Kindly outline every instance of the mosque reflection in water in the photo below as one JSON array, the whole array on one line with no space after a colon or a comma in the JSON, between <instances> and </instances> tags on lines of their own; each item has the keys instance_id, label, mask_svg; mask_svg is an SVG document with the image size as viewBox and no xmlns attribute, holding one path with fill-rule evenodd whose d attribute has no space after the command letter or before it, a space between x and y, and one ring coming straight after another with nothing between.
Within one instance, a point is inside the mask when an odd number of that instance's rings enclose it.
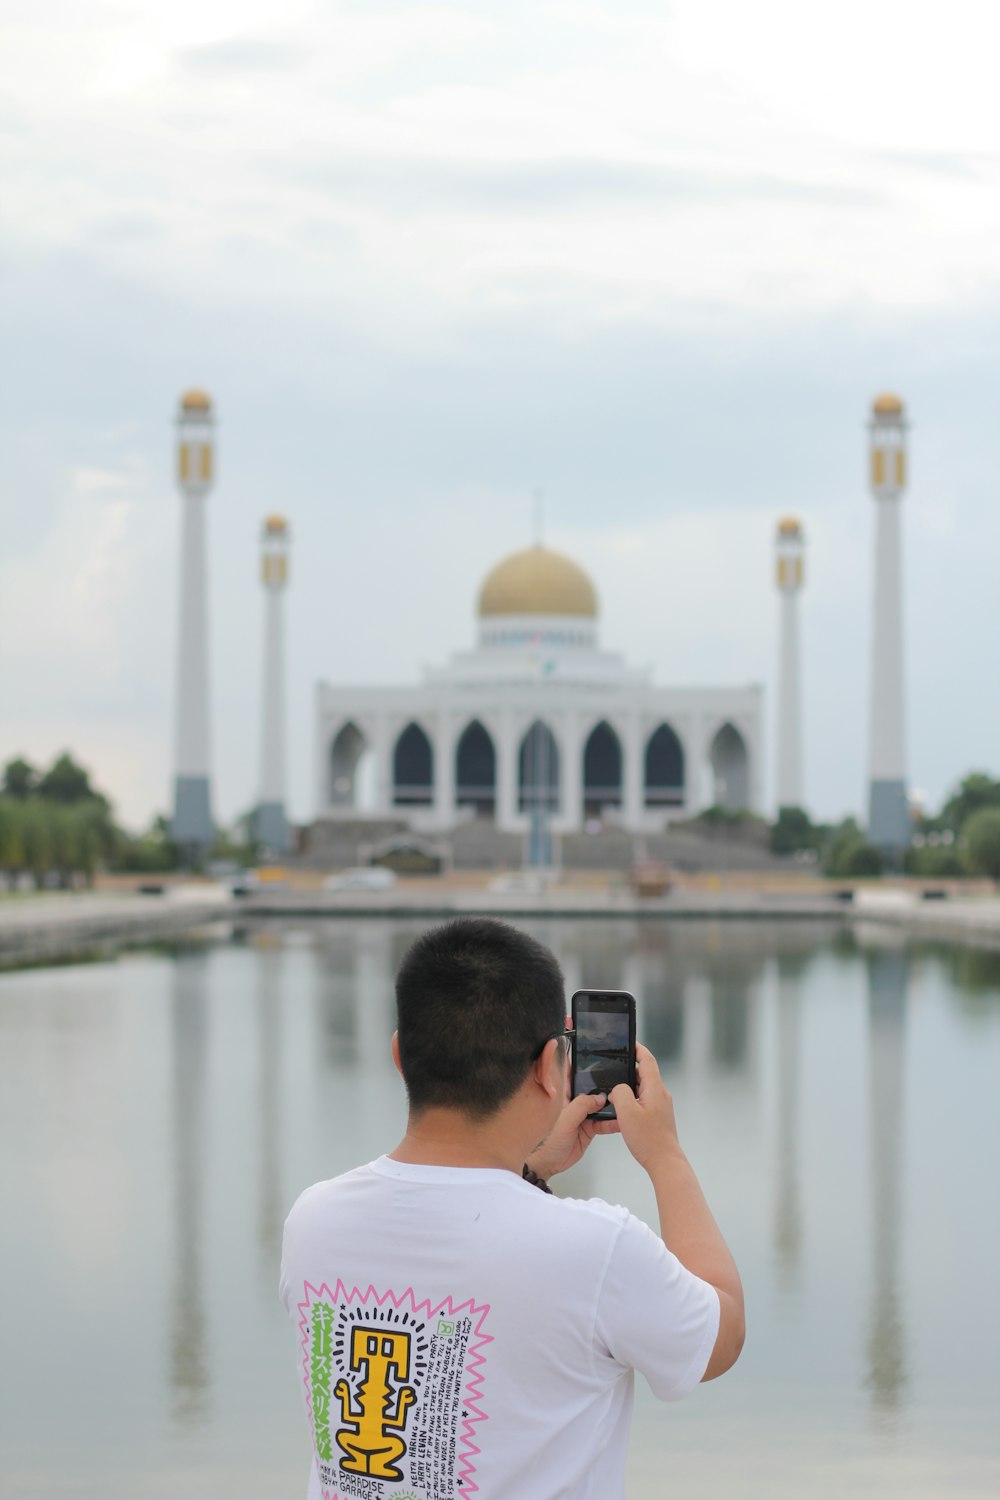
<instances>
[{"instance_id":1,"label":"mosque reflection in water","mask_svg":"<svg viewBox=\"0 0 1000 1500\"><path fill-rule=\"evenodd\" d=\"M170 1339L170 1382L175 1398L175 1416L184 1423L206 1417L209 1380L206 1347L204 1292L202 1273L203 1214L206 1189L202 1169L205 1160L208 1008L206 1004L208 954L197 950L180 954L175 959L172 1004L172 1060L173 1218L175 1237L171 1294Z\"/></svg>"},{"instance_id":2,"label":"mosque reflection in water","mask_svg":"<svg viewBox=\"0 0 1000 1500\"><path fill-rule=\"evenodd\" d=\"M802 991L818 944L829 943L829 932L805 923L784 930L777 946L774 931L759 926L675 929L641 923L627 934L595 925L525 923L558 952L569 994L580 986L628 989L640 998L640 1031L675 1090L723 1092L728 1113L739 1113L760 1089L761 1001L769 985L773 1004L773 1198L770 1230L779 1289L798 1285L805 1231L801 1192ZM311 1092L320 1138L339 1143L333 1171L389 1148L395 1139L385 1116L386 1089L372 1087L377 1076L402 1098L388 1062L393 1019L393 975L417 928L373 922L356 926L319 925L310 933L312 1078L299 1077L296 1087ZM896 1410L905 1390L905 1331L900 1295L900 1194L903 1123L903 1049L909 959L905 949L869 936L859 955L866 968L872 1221L870 1311L865 1381L876 1409ZM180 1418L206 1416L208 1387L199 1245L202 1240L206 1119L207 986L211 983L211 952L193 949L175 956L173 1007L173 1123L176 1246L171 1348L171 1381ZM256 1240L262 1261L273 1267L279 1254L281 1221L298 1183L293 1172L282 1175L284 1125L282 1101L283 1027L302 1024L302 1013L283 1009L283 966L288 933L264 926L240 934L256 958L255 1026L257 1043L256 1130L251 1152L256 1164ZM574 1173L573 1192L607 1192L607 1184L590 1178L587 1162Z\"/></svg>"},{"instance_id":3,"label":"mosque reflection in water","mask_svg":"<svg viewBox=\"0 0 1000 1500\"><path fill-rule=\"evenodd\" d=\"M882 930L857 928L849 936L812 923L606 922L536 921L521 924L554 949L565 973L567 997L578 987L628 989L638 998L640 1038L654 1051L675 1098L683 1141L736 1248L761 1335L749 1347L736 1400L752 1404L762 1433L788 1403L782 1364L791 1363L797 1388L817 1387L816 1406L832 1407L847 1431L865 1409L873 1431L905 1432L904 1417L927 1399L927 1360L914 1354L933 1340L933 1297L912 1290L915 1275L936 1286L913 1231L922 1210L909 1186L927 1148L926 1115L906 1106L923 1057L949 1051L962 1067L992 1045L999 1064L1000 959L953 950L910 949ZM392 1148L404 1125L405 1099L390 1056L395 969L422 923L250 924L220 940L185 946L155 960L165 981L161 1023L152 1000L138 1009L128 959L107 969L116 1015L132 1014L130 1037L148 1098L139 1114L141 1149L166 1187L168 1244L158 1273L163 1387L174 1443L223 1441L228 1404L258 1366L261 1442L287 1371L288 1331L274 1295L283 1216L301 1188ZM601 1141L556 1189L624 1202L648 1218L654 1210L646 1181L620 1143ZM955 1146L955 1180L965 1180L979 1240L995 1240L1000 1228L972 1134ZM938 1109L960 1116L965 1080L942 1060ZM643 1432L641 1399L636 1443L660 1444L659 1426ZM801 1344L823 1353L794 1367ZM95 1057L106 1051L105 1033L94 1030ZM37 1001L32 1023L45 1029Z\"/></svg>"}]
</instances>

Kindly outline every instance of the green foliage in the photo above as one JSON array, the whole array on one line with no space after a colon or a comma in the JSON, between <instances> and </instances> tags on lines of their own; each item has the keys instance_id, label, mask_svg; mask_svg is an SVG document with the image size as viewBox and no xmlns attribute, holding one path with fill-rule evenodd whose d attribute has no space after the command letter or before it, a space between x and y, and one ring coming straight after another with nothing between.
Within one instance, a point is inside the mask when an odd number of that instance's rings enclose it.
<instances>
[{"instance_id":1,"label":"green foliage","mask_svg":"<svg viewBox=\"0 0 1000 1500\"><path fill-rule=\"evenodd\" d=\"M22 757L16 757L5 766L3 781L3 795L19 800L24 800L35 792L39 773Z\"/></svg>"},{"instance_id":2,"label":"green foliage","mask_svg":"<svg viewBox=\"0 0 1000 1500\"><path fill-rule=\"evenodd\" d=\"M0 868L8 877L8 881L13 881L26 866L26 854L24 842L23 811L19 800L6 795L0 797Z\"/></svg>"},{"instance_id":3,"label":"green foliage","mask_svg":"<svg viewBox=\"0 0 1000 1500\"><path fill-rule=\"evenodd\" d=\"M80 876L90 883L101 860L109 860L126 837L114 826L110 801L90 784L89 773L67 753L61 754L46 773L40 775L22 756L9 762L3 772L3 792L0 796L0 868L11 885L24 873L30 874L37 885L56 883L67 888Z\"/></svg>"},{"instance_id":4,"label":"green foliage","mask_svg":"<svg viewBox=\"0 0 1000 1500\"><path fill-rule=\"evenodd\" d=\"M73 759L68 752L63 752L56 760L50 769L41 776L37 784L37 795L51 801L68 805L91 800L107 803L105 799L91 787L89 773Z\"/></svg>"},{"instance_id":5,"label":"green foliage","mask_svg":"<svg viewBox=\"0 0 1000 1500\"><path fill-rule=\"evenodd\" d=\"M923 879L955 879L973 870L991 874L984 861L990 857L977 843L971 847L964 835L972 820L985 811L1000 814L1000 781L978 771L965 777L937 816L924 816L918 825L913 843L903 856L904 873ZM880 875L884 868L882 853L870 843L854 818L848 818L834 826L812 823L806 811L797 807L782 807L771 829L771 846L774 853L786 855L810 848L820 854L826 875L836 878L856 878Z\"/></svg>"},{"instance_id":6,"label":"green foliage","mask_svg":"<svg viewBox=\"0 0 1000 1500\"><path fill-rule=\"evenodd\" d=\"M211 861L232 861L244 868L249 868L259 863L261 848L259 843L251 839L235 840L224 829L217 829L215 841L210 856Z\"/></svg>"},{"instance_id":7,"label":"green foliage","mask_svg":"<svg viewBox=\"0 0 1000 1500\"><path fill-rule=\"evenodd\" d=\"M986 875L995 881L1000 881L1000 806L983 806L967 817L963 824L960 849L964 866L973 873Z\"/></svg>"},{"instance_id":8,"label":"green foliage","mask_svg":"<svg viewBox=\"0 0 1000 1500\"><path fill-rule=\"evenodd\" d=\"M869 843L853 818L847 818L835 832L826 853L825 874L834 878L861 878L881 875L883 868L882 856L879 850Z\"/></svg>"},{"instance_id":9,"label":"green foliage","mask_svg":"<svg viewBox=\"0 0 1000 1500\"><path fill-rule=\"evenodd\" d=\"M51 810L47 808L36 798L30 798L21 805L22 809L21 835L24 849L24 868L32 874L37 885L42 884L46 875L53 869L53 849L54 843Z\"/></svg>"},{"instance_id":10,"label":"green foliage","mask_svg":"<svg viewBox=\"0 0 1000 1500\"><path fill-rule=\"evenodd\" d=\"M827 840L828 831L824 825L814 825L804 809L793 806L786 806L779 809L778 817L771 829L771 849L776 854L794 854L802 850L821 852Z\"/></svg>"},{"instance_id":11,"label":"green foliage","mask_svg":"<svg viewBox=\"0 0 1000 1500\"><path fill-rule=\"evenodd\" d=\"M906 850L903 862L903 869L906 874L927 879L947 879L960 877L965 873L958 851L954 844L927 844L919 845L915 843Z\"/></svg>"},{"instance_id":12,"label":"green foliage","mask_svg":"<svg viewBox=\"0 0 1000 1500\"><path fill-rule=\"evenodd\" d=\"M0 800L0 868L11 885L26 871L38 885L55 882L66 888L74 883L74 877L81 876L90 882L96 870L101 852L102 813L99 805L91 802L72 807L49 803L37 796L24 799L2 796Z\"/></svg>"},{"instance_id":13,"label":"green foliage","mask_svg":"<svg viewBox=\"0 0 1000 1500\"><path fill-rule=\"evenodd\" d=\"M714 804L701 811L693 821L714 824L742 824L760 821L751 810L743 808L733 808L720 804Z\"/></svg>"},{"instance_id":14,"label":"green foliage","mask_svg":"<svg viewBox=\"0 0 1000 1500\"><path fill-rule=\"evenodd\" d=\"M945 804L938 819L932 821L943 828L952 830L956 835L961 834L967 821L980 810L990 808L1000 808L1000 780L996 780L985 773L977 772L967 775L961 782L958 791L951 796Z\"/></svg>"},{"instance_id":15,"label":"green foliage","mask_svg":"<svg viewBox=\"0 0 1000 1500\"><path fill-rule=\"evenodd\" d=\"M145 833L135 837L120 834L118 845L111 863L111 868L119 872L149 874L163 873L177 869L180 862L178 849L169 836L169 827L165 817L158 815Z\"/></svg>"}]
</instances>

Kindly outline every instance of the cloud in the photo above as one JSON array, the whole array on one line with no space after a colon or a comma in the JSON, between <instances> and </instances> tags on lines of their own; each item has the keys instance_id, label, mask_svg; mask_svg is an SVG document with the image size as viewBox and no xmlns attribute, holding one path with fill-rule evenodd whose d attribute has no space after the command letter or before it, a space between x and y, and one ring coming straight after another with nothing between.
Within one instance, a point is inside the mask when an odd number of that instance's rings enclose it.
<instances>
[{"instance_id":1,"label":"cloud","mask_svg":"<svg viewBox=\"0 0 1000 1500\"><path fill-rule=\"evenodd\" d=\"M644 4L310 5L304 0L181 0L165 9L130 0L99 9L47 4L22 6L7 39L11 86L0 147L7 219L5 353L15 371L0 418L9 492L19 496L0 573L4 614L5 732L37 759L68 745L86 755L132 817L163 807L170 771L178 504L169 475L172 404L185 386L203 382L219 400L220 481L211 501L210 570L217 807L230 817L255 796L261 614L256 553L260 516L277 505L292 516L289 754L295 815L312 813L312 696L315 680L408 682L473 639L475 587L493 560L529 540L531 489L546 489L547 534L592 569L602 598L604 640L666 681L771 679L775 649L770 537L776 514L801 512L810 544L803 624L807 717L807 786L820 812L860 806L864 787L870 510L864 489L864 409L875 389L898 386L913 406L913 490L906 503L906 553L913 775L936 796L970 762L988 763L1000 738L991 644L1000 628L991 560L1000 554L992 430L997 340L998 136L985 77L996 49L981 45L965 73L936 65L965 47L962 31L852 0L824 32L793 3ZM837 66L802 65L822 45Z\"/></svg>"},{"instance_id":2,"label":"cloud","mask_svg":"<svg viewBox=\"0 0 1000 1500\"><path fill-rule=\"evenodd\" d=\"M0 668L8 696L2 731L3 759L21 751L39 762L68 747L96 770L98 784L109 791L126 817L145 819L154 790L149 773L165 775L164 730L168 722L170 682L164 680L163 659L168 629L172 635L172 587L167 588L162 561L166 550L162 515L154 505L142 460L134 458L114 470L78 469L65 476L65 487L38 548L7 554L0 564L0 593L8 626L0 639Z\"/></svg>"},{"instance_id":3,"label":"cloud","mask_svg":"<svg viewBox=\"0 0 1000 1500\"><path fill-rule=\"evenodd\" d=\"M297 70L310 59L311 52L304 43L298 44L272 37L243 35L204 45L180 49L175 55L176 65L183 71L189 71L197 75L209 75L234 72L277 72L286 74Z\"/></svg>"},{"instance_id":4,"label":"cloud","mask_svg":"<svg viewBox=\"0 0 1000 1500\"><path fill-rule=\"evenodd\" d=\"M553 215L567 210L602 206L634 207L707 204L792 203L864 208L883 202L883 194L851 182L817 182L805 177L699 170L653 161L591 158L477 163L450 158L424 159L411 154L392 156L343 156L290 172L293 179L319 188L337 200L360 200L398 214L427 214L445 209L502 214L514 212ZM288 177L288 169L262 164L266 171Z\"/></svg>"}]
</instances>

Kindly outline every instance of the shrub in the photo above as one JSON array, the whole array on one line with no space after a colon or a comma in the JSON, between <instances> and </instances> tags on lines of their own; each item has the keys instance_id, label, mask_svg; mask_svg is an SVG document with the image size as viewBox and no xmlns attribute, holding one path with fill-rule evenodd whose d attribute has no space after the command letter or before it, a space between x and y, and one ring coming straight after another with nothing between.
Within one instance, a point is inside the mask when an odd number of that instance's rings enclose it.
<instances>
[{"instance_id":1,"label":"shrub","mask_svg":"<svg viewBox=\"0 0 1000 1500\"><path fill-rule=\"evenodd\" d=\"M972 872L986 875L1000 883L1000 807L984 807L969 816L962 827L961 852L963 863Z\"/></svg>"}]
</instances>

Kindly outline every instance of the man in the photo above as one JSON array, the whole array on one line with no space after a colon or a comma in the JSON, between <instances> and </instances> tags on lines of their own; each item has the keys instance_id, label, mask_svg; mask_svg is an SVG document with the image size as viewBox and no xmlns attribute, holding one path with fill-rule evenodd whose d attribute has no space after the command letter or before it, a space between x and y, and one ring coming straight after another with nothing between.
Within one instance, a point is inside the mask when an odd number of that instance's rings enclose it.
<instances>
[{"instance_id":1,"label":"man","mask_svg":"<svg viewBox=\"0 0 1000 1500\"><path fill-rule=\"evenodd\" d=\"M663 1400L675 1399L734 1364L745 1336L741 1280L677 1139L672 1102L650 1051L638 1046L637 1093L621 1083L610 1092L618 1121L590 1121L604 1095L568 1098L563 975L548 949L504 923L470 917L428 931L410 947L397 976L398 1028L391 1047L409 1097L405 1138L388 1156L304 1192L285 1225L280 1292L298 1327L301 1369L315 1448L308 1497L394 1497L400 1500L560 1500L614 1500L622 1495L635 1369ZM548 1195L537 1184L580 1160L595 1135L618 1133L654 1184L662 1239L621 1207Z\"/></svg>"}]
</instances>

